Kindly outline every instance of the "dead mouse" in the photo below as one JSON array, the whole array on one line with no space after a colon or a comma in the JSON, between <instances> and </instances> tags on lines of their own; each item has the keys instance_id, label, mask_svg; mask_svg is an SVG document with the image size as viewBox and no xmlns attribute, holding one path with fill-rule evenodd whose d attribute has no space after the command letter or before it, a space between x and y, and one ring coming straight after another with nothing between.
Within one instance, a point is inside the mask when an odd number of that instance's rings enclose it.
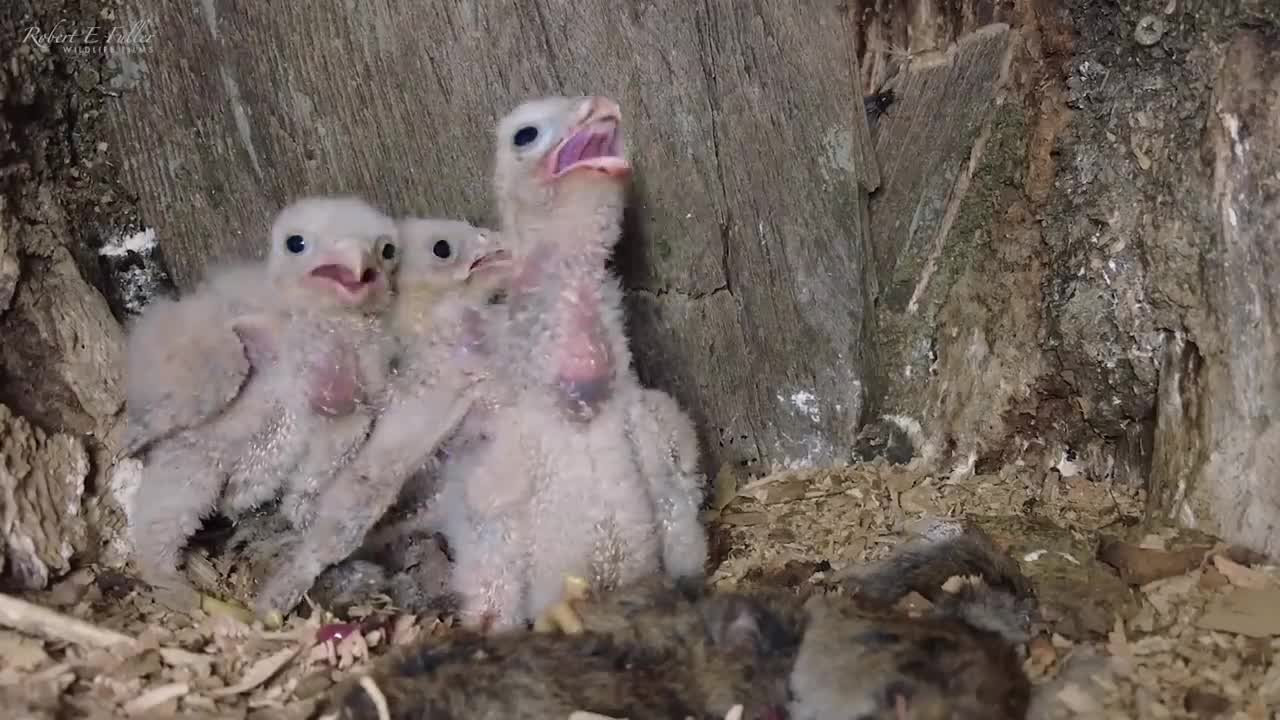
<instances>
[{"instance_id":1,"label":"dead mouse","mask_svg":"<svg viewBox=\"0 0 1280 720\"><path fill-rule=\"evenodd\" d=\"M486 636L468 630L400 652L381 661L367 679L353 679L338 687L330 700L343 719L378 718L380 704L392 718L566 718L576 710L632 720L676 718L721 719L738 705L743 720L809 720L953 718L1023 718L1030 691L1014 646L1004 635L970 624L961 608L979 595L960 595L955 602L939 603L930 617L910 618L877 601L853 595L816 596L805 602L789 591L712 592L695 585L656 577L590 598L574 607L580 626L571 634L545 634L514 630ZM974 555L954 547L964 536L938 541L933 548L910 547L911 564L922 569L921 552L938 555L956 569L955 558ZM958 567L977 575L994 564L978 554L973 567ZM879 566L881 572L903 572L891 560ZM993 587L1002 587L1001 578L990 579Z\"/></svg>"}]
</instances>

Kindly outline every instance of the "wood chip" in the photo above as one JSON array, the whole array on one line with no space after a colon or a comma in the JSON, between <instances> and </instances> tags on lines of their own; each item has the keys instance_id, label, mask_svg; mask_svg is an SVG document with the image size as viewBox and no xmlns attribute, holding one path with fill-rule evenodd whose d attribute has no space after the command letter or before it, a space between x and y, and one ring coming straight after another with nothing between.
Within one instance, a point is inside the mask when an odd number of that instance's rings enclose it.
<instances>
[{"instance_id":1,"label":"wood chip","mask_svg":"<svg viewBox=\"0 0 1280 720\"><path fill-rule=\"evenodd\" d=\"M785 503L805 498L810 483L803 479L797 479L788 482L774 484L761 489L756 495L757 499L765 505Z\"/></svg>"},{"instance_id":2,"label":"wood chip","mask_svg":"<svg viewBox=\"0 0 1280 720\"><path fill-rule=\"evenodd\" d=\"M285 648L255 663L245 674L241 681L233 685L207 692L211 697L221 697L245 693L265 683L303 651L304 645L297 645L292 647Z\"/></svg>"},{"instance_id":3,"label":"wood chip","mask_svg":"<svg viewBox=\"0 0 1280 720\"><path fill-rule=\"evenodd\" d=\"M162 647L158 651L161 658L168 666L175 667L206 666L211 664L216 660L213 656L200 653L195 653L178 648Z\"/></svg>"},{"instance_id":4,"label":"wood chip","mask_svg":"<svg viewBox=\"0 0 1280 720\"><path fill-rule=\"evenodd\" d=\"M0 592L0 624L26 633L89 647L104 648L133 645L135 641L130 637L107 629L101 628L68 615L48 609Z\"/></svg>"},{"instance_id":5,"label":"wood chip","mask_svg":"<svg viewBox=\"0 0 1280 720\"><path fill-rule=\"evenodd\" d=\"M1147 584L1160 579L1186 574L1200 565L1211 547L1194 547L1176 551L1168 551L1146 548L1126 542L1111 541L1102 543L1097 554L1098 559L1116 569L1127 584L1138 586Z\"/></svg>"},{"instance_id":6,"label":"wood chip","mask_svg":"<svg viewBox=\"0 0 1280 720\"><path fill-rule=\"evenodd\" d=\"M18 633L5 631L0 631L0 667L15 670L32 670L50 660L41 642Z\"/></svg>"},{"instance_id":7,"label":"wood chip","mask_svg":"<svg viewBox=\"0 0 1280 720\"><path fill-rule=\"evenodd\" d=\"M1075 683L1068 683L1056 694L1059 701L1074 713L1088 717L1100 717L1103 713L1103 707L1099 700L1089 694L1079 685Z\"/></svg>"},{"instance_id":8,"label":"wood chip","mask_svg":"<svg viewBox=\"0 0 1280 720\"><path fill-rule=\"evenodd\" d=\"M130 716L141 715L161 705L186 695L191 691L188 683L171 683L165 685L157 686L126 703L122 707L123 711Z\"/></svg>"},{"instance_id":9,"label":"wood chip","mask_svg":"<svg viewBox=\"0 0 1280 720\"><path fill-rule=\"evenodd\" d=\"M721 516L721 523L728 525L739 526L752 526L766 524L769 520L769 515L763 512L738 512Z\"/></svg>"},{"instance_id":10,"label":"wood chip","mask_svg":"<svg viewBox=\"0 0 1280 720\"><path fill-rule=\"evenodd\" d=\"M1268 588L1276 583L1271 576L1238 563L1223 555L1214 555L1212 559L1214 566L1232 585L1237 587L1258 590Z\"/></svg>"},{"instance_id":11,"label":"wood chip","mask_svg":"<svg viewBox=\"0 0 1280 720\"><path fill-rule=\"evenodd\" d=\"M1200 579L1198 583L1200 589L1210 592L1221 589L1231 584L1226 575L1218 572L1218 568L1210 566L1200 571Z\"/></svg>"},{"instance_id":12,"label":"wood chip","mask_svg":"<svg viewBox=\"0 0 1280 720\"><path fill-rule=\"evenodd\" d=\"M1251 637L1280 636L1280 613L1275 610L1280 607L1280 589L1272 588L1258 590L1238 588L1216 599L1196 624L1202 629L1223 631Z\"/></svg>"}]
</instances>

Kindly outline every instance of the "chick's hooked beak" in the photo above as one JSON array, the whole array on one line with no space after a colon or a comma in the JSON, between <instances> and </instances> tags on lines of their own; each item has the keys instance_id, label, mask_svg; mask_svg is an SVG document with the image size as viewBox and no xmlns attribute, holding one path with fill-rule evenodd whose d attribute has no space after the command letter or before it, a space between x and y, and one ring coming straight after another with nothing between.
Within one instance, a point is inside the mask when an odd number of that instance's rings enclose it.
<instances>
[{"instance_id":1,"label":"chick's hooked beak","mask_svg":"<svg viewBox=\"0 0 1280 720\"><path fill-rule=\"evenodd\" d=\"M600 96L593 96L586 99L579 108L573 125L565 137L548 156L547 169L549 177L553 180L578 170L592 170L613 177L625 176L632 170L631 165L625 156L625 146L621 123L621 111L619 105L610 99Z\"/></svg>"},{"instance_id":2,"label":"chick's hooked beak","mask_svg":"<svg viewBox=\"0 0 1280 720\"><path fill-rule=\"evenodd\" d=\"M335 243L333 247L319 257L316 265L309 273L310 278L320 281L333 291L344 304L358 305L366 300L376 289L385 285L386 281L371 250L355 239L343 239Z\"/></svg>"}]
</instances>

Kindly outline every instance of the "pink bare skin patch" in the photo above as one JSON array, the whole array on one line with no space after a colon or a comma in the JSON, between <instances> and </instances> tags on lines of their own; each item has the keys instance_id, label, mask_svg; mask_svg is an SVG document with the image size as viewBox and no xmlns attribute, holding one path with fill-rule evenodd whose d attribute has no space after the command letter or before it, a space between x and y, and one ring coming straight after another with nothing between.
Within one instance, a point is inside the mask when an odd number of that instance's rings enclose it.
<instances>
[{"instance_id":1,"label":"pink bare skin patch","mask_svg":"<svg viewBox=\"0 0 1280 720\"><path fill-rule=\"evenodd\" d=\"M608 343L608 337L600 312L600 304L592 296L590 285L583 283L572 288L562 317L564 333L558 351L556 365L558 383L564 400L583 417L592 417L595 409L609 397L614 373L614 359Z\"/></svg>"},{"instance_id":2,"label":"pink bare skin patch","mask_svg":"<svg viewBox=\"0 0 1280 720\"><path fill-rule=\"evenodd\" d=\"M338 417L348 415L355 411L359 398L359 382L356 356L353 348L343 342L329 348L315 365L308 370L308 400L313 411L320 415L328 417Z\"/></svg>"}]
</instances>

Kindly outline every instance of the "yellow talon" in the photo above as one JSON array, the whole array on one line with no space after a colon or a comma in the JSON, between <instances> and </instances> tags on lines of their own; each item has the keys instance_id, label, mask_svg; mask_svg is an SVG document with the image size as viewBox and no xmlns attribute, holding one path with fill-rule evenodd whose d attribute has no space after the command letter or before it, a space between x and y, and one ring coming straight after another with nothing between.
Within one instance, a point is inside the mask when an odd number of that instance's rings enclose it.
<instances>
[{"instance_id":1,"label":"yellow talon","mask_svg":"<svg viewBox=\"0 0 1280 720\"><path fill-rule=\"evenodd\" d=\"M273 610L266 614L263 620L264 627L269 630L276 630L282 627L284 623L284 619L282 615L279 611Z\"/></svg>"},{"instance_id":2,"label":"yellow talon","mask_svg":"<svg viewBox=\"0 0 1280 720\"><path fill-rule=\"evenodd\" d=\"M576 576L566 575L564 581L564 598L570 601L580 601L586 599L589 587L587 581L583 578Z\"/></svg>"},{"instance_id":3,"label":"yellow talon","mask_svg":"<svg viewBox=\"0 0 1280 720\"><path fill-rule=\"evenodd\" d=\"M573 601L583 601L587 596L588 584L585 579L575 576L566 575L564 579L564 587L561 599L551 605L534 622L534 632L546 633L556 630L568 635L576 635L584 632L584 625L572 605Z\"/></svg>"},{"instance_id":4,"label":"yellow talon","mask_svg":"<svg viewBox=\"0 0 1280 720\"><path fill-rule=\"evenodd\" d=\"M207 594L200 594L200 609L210 615L221 615L231 617L247 624L252 624L253 614L247 609L237 604L220 600Z\"/></svg>"}]
</instances>

